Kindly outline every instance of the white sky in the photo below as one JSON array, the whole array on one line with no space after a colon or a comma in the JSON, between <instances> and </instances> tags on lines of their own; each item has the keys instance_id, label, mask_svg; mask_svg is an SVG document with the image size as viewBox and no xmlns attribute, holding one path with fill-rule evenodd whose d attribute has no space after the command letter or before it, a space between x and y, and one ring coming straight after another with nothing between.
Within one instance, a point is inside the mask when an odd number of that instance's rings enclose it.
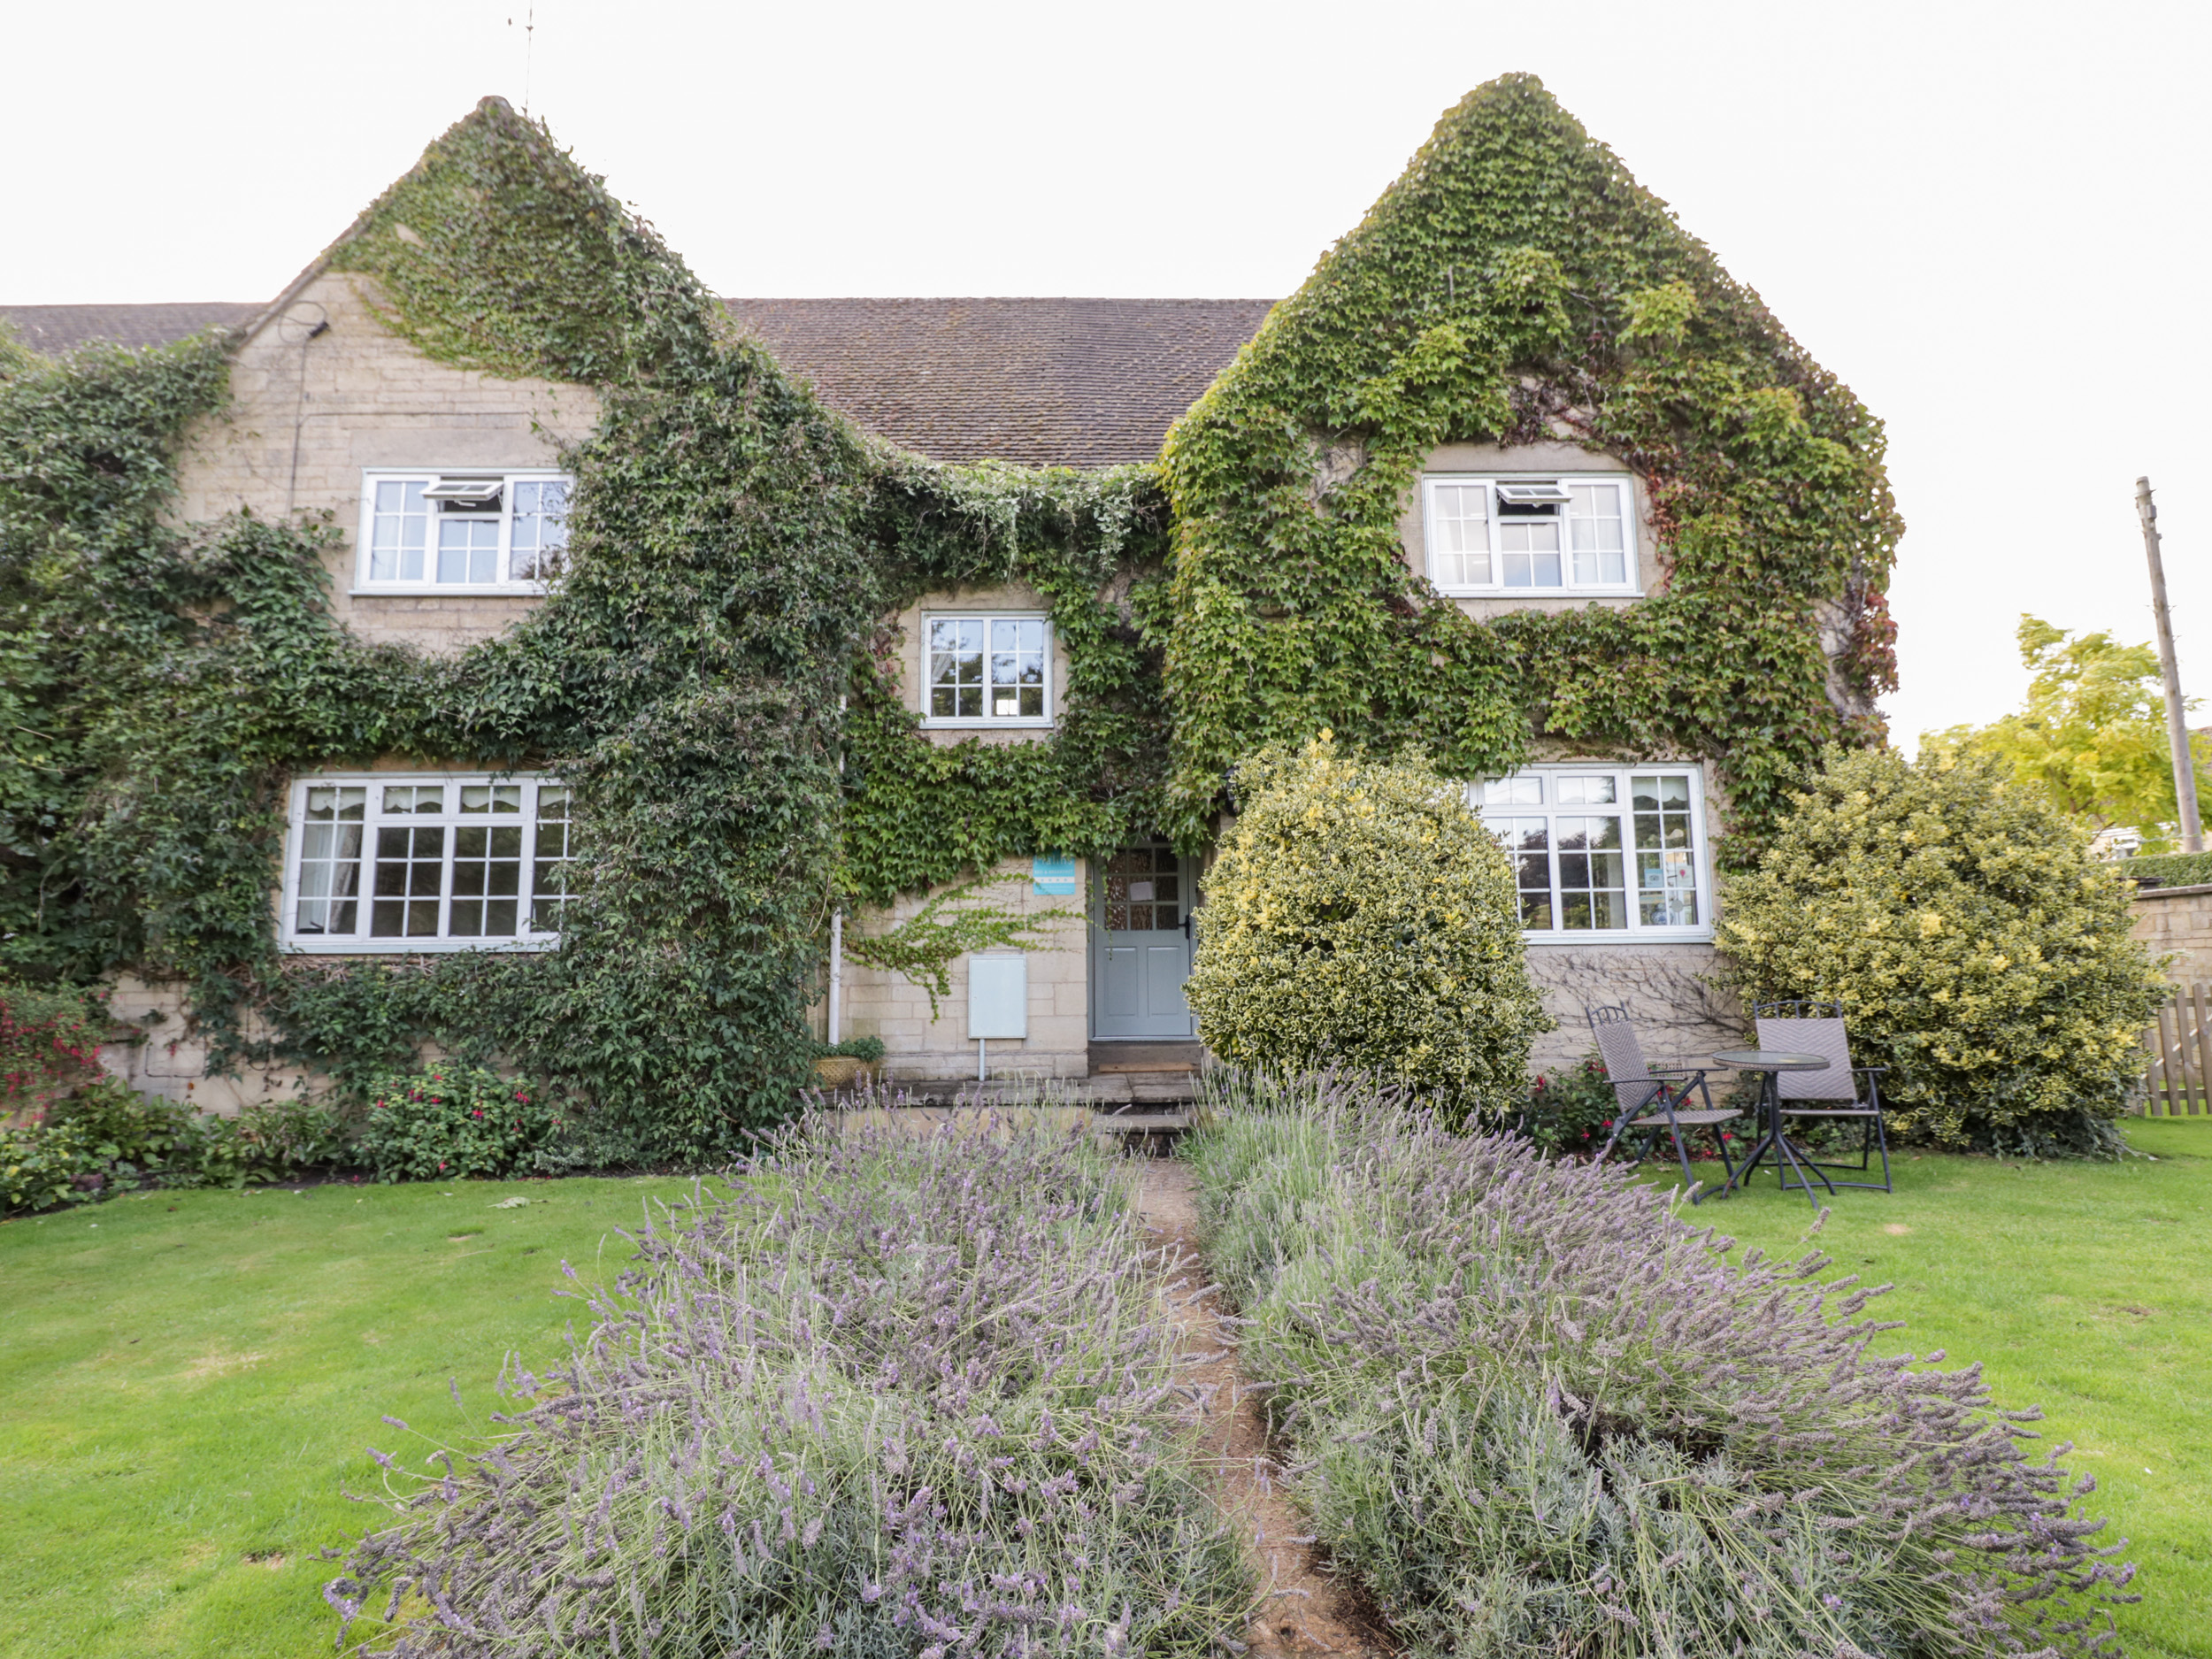
<instances>
[{"instance_id":1,"label":"white sky","mask_svg":"<svg viewBox=\"0 0 2212 1659\"><path fill-rule=\"evenodd\" d=\"M2132 480L2146 472L2158 488L2185 683L2212 697L2212 435L2205 274L2212 243L2212 7L2154 4L1751 4L1474 3L783 5L543 0L527 69L529 104L723 294L1280 296L1396 174L1444 108L1500 72L1531 70L1889 424L1892 477L1909 529L1893 588L1905 686L1890 704L1895 736L2002 713L2025 686L2010 636L2024 609L2063 626L2151 634ZM98 8L15 7L0 122L12 206L0 223L0 303L264 299L483 93L524 100L527 2L386 0L380 5L119 0Z\"/></svg>"}]
</instances>

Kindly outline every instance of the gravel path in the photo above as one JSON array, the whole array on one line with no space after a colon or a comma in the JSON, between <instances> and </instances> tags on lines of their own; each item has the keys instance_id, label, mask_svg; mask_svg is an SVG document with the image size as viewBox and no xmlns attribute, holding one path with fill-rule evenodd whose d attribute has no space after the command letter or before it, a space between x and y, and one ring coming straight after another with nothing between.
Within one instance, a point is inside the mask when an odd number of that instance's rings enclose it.
<instances>
[{"instance_id":1,"label":"gravel path","mask_svg":"<svg viewBox=\"0 0 2212 1659\"><path fill-rule=\"evenodd\" d=\"M1255 1395L1245 1390L1240 1368L1238 1328L1217 1322L1217 1295L1198 1294L1208 1281L1199 1255L1194 1185L1189 1167L1171 1158L1142 1158L1137 1202L1141 1218L1187 1260L1178 1271L1177 1311L1187 1352L1205 1356L1185 1368L1184 1379L1202 1391L1205 1417L1202 1455L1212 1468L1218 1503L1246 1538L1248 1555L1262 1588L1262 1601L1245 1637L1256 1659L1327 1654L1354 1659L1381 1659L1390 1652L1310 1543L1303 1541L1304 1518L1276 1484L1282 1473Z\"/></svg>"}]
</instances>

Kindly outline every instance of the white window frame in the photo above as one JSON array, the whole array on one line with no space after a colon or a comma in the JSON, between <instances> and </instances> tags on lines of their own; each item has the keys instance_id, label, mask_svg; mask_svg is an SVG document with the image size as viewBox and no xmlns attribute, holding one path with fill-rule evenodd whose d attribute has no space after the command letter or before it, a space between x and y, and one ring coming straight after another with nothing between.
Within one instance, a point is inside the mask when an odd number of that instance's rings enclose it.
<instances>
[{"instance_id":1,"label":"white window frame","mask_svg":"<svg viewBox=\"0 0 2212 1659\"><path fill-rule=\"evenodd\" d=\"M542 595L549 589L543 580L511 578L516 484L558 480L569 486L572 502L573 479L557 468L447 467L367 468L363 469L353 595ZM491 582L444 582L434 580L437 512L429 515L425 557L426 580L377 580L371 575L378 484L416 481L430 487L442 480L449 482L498 480L501 487L496 565L502 578Z\"/></svg>"},{"instance_id":2,"label":"white window frame","mask_svg":"<svg viewBox=\"0 0 2212 1659\"><path fill-rule=\"evenodd\" d=\"M1550 882L1552 926L1523 928L1526 943L1589 947L1610 943L1707 942L1713 939L1715 887L1706 810L1704 769L1696 763L1614 764L1541 765L1469 787L1470 805L1487 826L1506 818L1545 818ZM1653 926L1643 922L1634 809L1632 779L1654 776L1686 778L1692 863L1698 920L1694 926ZM1565 928L1557 818L1606 815L1620 817L1626 927ZM1616 800L1611 805L1560 802L1559 779L1612 778ZM1492 798L1500 787L1533 780L1541 786L1541 802L1510 805ZM1515 860L1517 886L1519 852L1509 847L1509 857Z\"/></svg>"},{"instance_id":3,"label":"white window frame","mask_svg":"<svg viewBox=\"0 0 2212 1659\"><path fill-rule=\"evenodd\" d=\"M542 950L558 947L559 933L532 928L540 788L565 787L558 778L541 774L454 771L319 774L295 779L290 789L279 921L279 948L288 953L340 956L442 954L470 950ZM456 829L498 826L493 815L464 815L459 810L461 787L471 785L520 786L520 893L517 895L518 932L514 935L451 937ZM365 789L355 933L345 935L297 931L301 868L309 791L326 787ZM377 828L403 823L411 827L443 828L437 934L397 937L372 935ZM384 788L438 786L447 791L439 814L401 817L383 811ZM572 796L565 860L574 861L573 808Z\"/></svg>"},{"instance_id":4,"label":"white window frame","mask_svg":"<svg viewBox=\"0 0 2212 1659\"><path fill-rule=\"evenodd\" d=\"M1055 638L1049 616L1042 611L1002 610L925 611L920 618L918 665L918 704L924 727L929 729L1048 729L1055 725ZM1002 622L1035 623L1042 627L1042 714L1038 716L999 716L989 712L991 682L989 677L991 624ZM940 716L933 714L933 634L936 623L978 622L984 626L985 711L981 716Z\"/></svg>"},{"instance_id":5,"label":"white window frame","mask_svg":"<svg viewBox=\"0 0 2212 1659\"><path fill-rule=\"evenodd\" d=\"M1439 591L1448 595L1515 598L1539 596L1641 596L1637 498L1633 480L1626 473L1609 472L1566 472L1545 473L1431 473L1424 476L1422 491L1425 572ZM1609 486L1617 489L1621 515L1624 580L1617 582L1577 580L1570 536L1562 534L1561 581L1557 586L1507 585L1495 532L1500 525L1497 488L1502 484L1552 484L1568 486ZM1492 581L1445 581L1443 516L1438 492L1446 488L1477 488L1485 491Z\"/></svg>"}]
</instances>

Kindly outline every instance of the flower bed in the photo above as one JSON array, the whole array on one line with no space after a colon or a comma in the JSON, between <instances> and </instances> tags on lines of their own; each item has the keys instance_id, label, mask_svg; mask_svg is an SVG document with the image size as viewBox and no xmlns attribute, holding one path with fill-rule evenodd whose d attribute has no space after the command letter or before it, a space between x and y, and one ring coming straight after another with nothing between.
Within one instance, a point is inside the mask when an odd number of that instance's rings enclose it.
<instances>
[{"instance_id":1,"label":"flower bed","mask_svg":"<svg viewBox=\"0 0 2212 1659\"><path fill-rule=\"evenodd\" d=\"M1156 1267L1132 1226L1124 1177L1085 1140L1008 1127L996 1133L845 1128L818 1118L778 1138L721 1197L705 1194L637 1236L642 1259L614 1291L589 1299L595 1325L551 1375L511 1377L526 1402L499 1441L415 1477L386 1455L396 1524L363 1540L326 1594L353 1631L393 1655L691 1655L1210 1654L1243 1623L1251 1591L1237 1553L1197 1483Z\"/></svg>"},{"instance_id":2,"label":"flower bed","mask_svg":"<svg viewBox=\"0 0 2212 1659\"><path fill-rule=\"evenodd\" d=\"M1623 1169L1546 1157L1514 1138L1450 1135L1355 1085L1209 1080L1237 1090L1240 1109L1217 1112L1193 1141L1212 1265L1251 1320L1245 1352L1300 1453L1296 1490L1336 1561L1357 1576L1411 1647L1460 1655L1717 1654L1786 1659L1804 1655L1942 1655L2088 1645L2130 1578L2073 1504L2092 1485L2021 1452L2030 1415L1993 1409L1978 1371L1915 1369L1944 1356L1871 1352L1886 1325L1863 1317L1871 1290L1817 1280L1825 1260L1727 1262L1724 1241L1689 1229Z\"/></svg>"}]
</instances>

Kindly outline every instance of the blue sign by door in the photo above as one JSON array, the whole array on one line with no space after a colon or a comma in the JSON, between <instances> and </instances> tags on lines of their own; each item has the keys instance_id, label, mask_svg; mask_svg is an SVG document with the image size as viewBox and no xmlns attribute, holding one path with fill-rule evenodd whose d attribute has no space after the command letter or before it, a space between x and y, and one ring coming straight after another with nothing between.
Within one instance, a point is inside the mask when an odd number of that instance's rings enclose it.
<instances>
[{"instance_id":1,"label":"blue sign by door","mask_svg":"<svg viewBox=\"0 0 2212 1659\"><path fill-rule=\"evenodd\" d=\"M1034 893L1042 895L1073 896L1077 891L1077 877L1075 861L1072 857L1033 857L1033 881Z\"/></svg>"}]
</instances>

